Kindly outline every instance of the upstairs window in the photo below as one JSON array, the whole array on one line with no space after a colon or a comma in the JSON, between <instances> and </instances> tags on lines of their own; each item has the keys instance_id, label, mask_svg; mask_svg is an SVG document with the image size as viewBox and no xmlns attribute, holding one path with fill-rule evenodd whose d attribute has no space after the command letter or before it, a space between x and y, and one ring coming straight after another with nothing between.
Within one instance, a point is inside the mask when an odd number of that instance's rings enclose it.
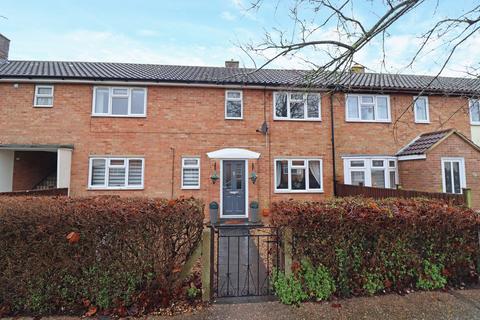
<instances>
[{"instance_id":1,"label":"upstairs window","mask_svg":"<svg viewBox=\"0 0 480 320\"><path fill-rule=\"evenodd\" d=\"M287 92L274 92L274 120L321 120L321 108L320 93Z\"/></svg>"},{"instance_id":2,"label":"upstairs window","mask_svg":"<svg viewBox=\"0 0 480 320\"><path fill-rule=\"evenodd\" d=\"M182 189L200 189L200 158L182 158Z\"/></svg>"},{"instance_id":3,"label":"upstairs window","mask_svg":"<svg viewBox=\"0 0 480 320\"><path fill-rule=\"evenodd\" d=\"M93 116L128 117L146 117L146 88L109 87L94 87L93 108Z\"/></svg>"},{"instance_id":4,"label":"upstairs window","mask_svg":"<svg viewBox=\"0 0 480 320\"><path fill-rule=\"evenodd\" d=\"M143 189L144 158L105 158L95 157L90 159L89 182L89 188L94 189Z\"/></svg>"},{"instance_id":5,"label":"upstairs window","mask_svg":"<svg viewBox=\"0 0 480 320\"><path fill-rule=\"evenodd\" d=\"M225 93L225 119L242 119L243 117L243 98L242 91L238 91L228 90Z\"/></svg>"},{"instance_id":6,"label":"upstairs window","mask_svg":"<svg viewBox=\"0 0 480 320\"><path fill-rule=\"evenodd\" d=\"M53 105L54 90L54 86L52 85L37 85L35 86L34 107L52 107Z\"/></svg>"},{"instance_id":7,"label":"upstairs window","mask_svg":"<svg viewBox=\"0 0 480 320\"><path fill-rule=\"evenodd\" d=\"M322 159L277 159L275 162L275 192L279 193L284 192L323 192L323 184Z\"/></svg>"},{"instance_id":8,"label":"upstairs window","mask_svg":"<svg viewBox=\"0 0 480 320\"><path fill-rule=\"evenodd\" d=\"M429 123L429 114L428 97L417 96L419 97L414 97L414 110L415 122L418 123Z\"/></svg>"},{"instance_id":9,"label":"upstairs window","mask_svg":"<svg viewBox=\"0 0 480 320\"><path fill-rule=\"evenodd\" d=\"M480 103L478 99L471 99L469 103L470 105L470 121L472 125L480 125Z\"/></svg>"},{"instance_id":10,"label":"upstairs window","mask_svg":"<svg viewBox=\"0 0 480 320\"><path fill-rule=\"evenodd\" d=\"M389 97L382 95L352 95L350 94L346 96L346 121L359 122L390 122L390 110Z\"/></svg>"}]
</instances>

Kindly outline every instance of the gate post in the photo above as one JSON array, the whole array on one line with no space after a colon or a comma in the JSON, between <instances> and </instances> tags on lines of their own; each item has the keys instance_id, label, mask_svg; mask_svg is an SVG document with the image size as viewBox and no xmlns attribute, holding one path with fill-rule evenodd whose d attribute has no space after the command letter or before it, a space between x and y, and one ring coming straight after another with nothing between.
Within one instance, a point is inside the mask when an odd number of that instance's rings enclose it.
<instances>
[{"instance_id":1,"label":"gate post","mask_svg":"<svg viewBox=\"0 0 480 320\"><path fill-rule=\"evenodd\" d=\"M202 302L210 302L213 297L213 243L214 245L212 229L207 227L202 231L201 248L202 253L201 260L201 265L202 269L201 273L202 289Z\"/></svg>"},{"instance_id":2,"label":"gate post","mask_svg":"<svg viewBox=\"0 0 480 320\"><path fill-rule=\"evenodd\" d=\"M292 268L293 258L292 253L293 233L291 228L286 228L283 233L284 256L285 266L285 276L290 276L292 273Z\"/></svg>"},{"instance_id":3,"label":"gate post","mask_svg":"<svg viewBox=\"0 0 480 320\"><path fill-rule=\"evenodd\" d=\"M464 188L463 191L465 204L468 208L472 208L472 193L470 188Z\"/></svg>"}]
</instances>

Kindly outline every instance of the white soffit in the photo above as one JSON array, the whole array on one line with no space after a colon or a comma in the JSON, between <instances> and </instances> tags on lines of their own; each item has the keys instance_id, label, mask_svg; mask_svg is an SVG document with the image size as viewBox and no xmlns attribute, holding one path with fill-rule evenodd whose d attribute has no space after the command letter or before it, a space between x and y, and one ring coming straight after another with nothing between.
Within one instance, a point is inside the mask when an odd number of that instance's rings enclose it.
<instances>
[{"instance_id":1,"label":"white soffit","mask_svg":"<svg viewBox=\"0 0 480 320\"><path fill-rule=\"evenodd\" d=\"M254 152L246 149L236 148L225 148L223 149L222 149L207 153L207 156L212 159L257 159L260 157L260 153Z\"/></svg>"}]
</instances>

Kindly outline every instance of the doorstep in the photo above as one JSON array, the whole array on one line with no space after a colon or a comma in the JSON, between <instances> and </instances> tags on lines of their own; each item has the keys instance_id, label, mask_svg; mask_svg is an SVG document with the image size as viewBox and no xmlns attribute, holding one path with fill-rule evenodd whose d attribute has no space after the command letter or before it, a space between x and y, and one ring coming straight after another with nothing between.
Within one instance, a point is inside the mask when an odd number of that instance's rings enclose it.
<instances>
[{"instance_id":1,"label":"doorstep","mask_svg":"<svg viewBox=\"0 0 480 320\"><path fill-rule=\"evenodd\" d=\"M261 221L259 222L250 222L249 223L248 218L242 218L238 219L220 219L220 221L219 222L212 225L211 223L207 223L207 226L220 227L224 228L227 227L235 228L242 227L263 227L264 225Z\"/></svg>"}]
</instances>

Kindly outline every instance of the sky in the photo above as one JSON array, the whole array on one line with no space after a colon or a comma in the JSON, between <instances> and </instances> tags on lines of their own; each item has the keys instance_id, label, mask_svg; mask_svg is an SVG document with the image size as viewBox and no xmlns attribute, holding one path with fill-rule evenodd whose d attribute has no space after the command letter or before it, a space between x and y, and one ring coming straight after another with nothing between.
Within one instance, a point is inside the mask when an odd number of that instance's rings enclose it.
<instances>
[{"instance_id":1,"label":"sky","mask_svg":"<svg viewBox=\"0 0 480 320\"><path fill-rule=\"evenodd\" d=\"M11 40L10 60L50 60L123 62L190 65L223 66L225 60L238 59L242 66L253 67L253 61L240 49L239 44L260 43L264 38L265 31L270 31L275 28L292 32L293 23L289 16L289 9L294 0L264 0L259 10L247 10L250 0L138 0L134 1L118 0L0 0L0 32ZM460 13L475 4L476 0L440 0L438 6L436 0L427 0L425 4L403 17L390 29L385 41L385 60L383 54L381 38L374 39L371 44L355 55L355 61L366 66L368 71L397 73L436 74L448 50L438 49L435 44L411 66L407 66L420 41L418 36L438 18ZM464 76L466 68L479 63L480 51L480 35L476 33L456 52L448 67L441 75ZM270 68L307 68L311 66L304 61L312 61L318 64L325 61L325 55L315 50L307 50L296 57L284 57L272 63ZM367 25L372 23L383 7L380 0L355 0L351 8L352 14ZM338 37L335 25L327 24L312 35L316 39L329 39ZM313 14L307 6L302 13L308 23L314 26L323 16ZM254 56L257 65L261 65L265 58Z\"/></svg>"}]
</instances>

